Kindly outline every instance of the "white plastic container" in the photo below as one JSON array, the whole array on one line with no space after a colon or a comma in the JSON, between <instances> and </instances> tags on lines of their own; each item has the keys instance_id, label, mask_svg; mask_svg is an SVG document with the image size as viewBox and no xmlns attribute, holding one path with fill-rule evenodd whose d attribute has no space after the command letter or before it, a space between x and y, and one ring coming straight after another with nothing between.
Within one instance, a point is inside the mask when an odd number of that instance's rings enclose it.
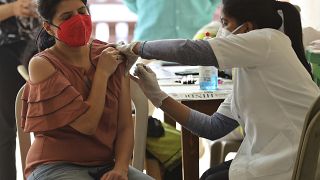
<instances>
[{"instance_id":1,"label":"white plastic container","mask_svg":"<svg viewBox=\"0 0 320 180\"><path fill-rule=\"evenodd\" d=\"M199 69L199 85L201 90L214 90L218 89L218 70L216 67L212 66L200 66ZM205 40L210 39L210 34L207 32L205 35L204 41Z\"/></svg>"},{"instance_id":2,"label":"white plastic container","mask_svg":"<svg viewBox=\"0 0 320 180\"><path fill-rule=\"evenodd\" d=\"M199 73L199 81L200 89L203 90L216 90L218 87L218 71L216 67L212 66L200 66Z\"/></svg>"}]
</instances>

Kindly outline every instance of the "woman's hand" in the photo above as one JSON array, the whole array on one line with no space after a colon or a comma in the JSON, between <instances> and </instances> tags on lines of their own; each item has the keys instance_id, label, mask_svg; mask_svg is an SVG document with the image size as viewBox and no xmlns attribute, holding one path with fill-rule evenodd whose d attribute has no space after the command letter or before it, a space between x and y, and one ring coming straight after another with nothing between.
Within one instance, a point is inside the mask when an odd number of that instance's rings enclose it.
<instances>
[{"instance_id":1,"label":"woman's hand","mask_svg":"<svg viewBox=\"0 0 320 180\"><path fill-rule=\"evenodd\" d=\"M131 68L135 63L137 60L139 56L138 54L138 50L140 45L140 42L131 42L133 43L125 44L118 44L116 47L118 50L126 56L126 63L125 74L128 75Z\"/></svg>"},{"instance_id":2,"label":"woman's hand","mask_svg":"<svg viewBox=\"0 0 320 180\"><path fill-rule=\"evenodd\" d=\"M134 74L134 75L138 77L138 78L131 76L130 78L139 84L140 87L144 93L147 97L152 102L155 107L159 108L161 105L163 100L167 98L168 96L166 93L161 90L157 80L156 74L152 71L149 67L142 64L137 64L136 67Z\"/></svg>"},{"instance_id":3,"label":"woman's hand","mask_svg":"<svg viewBox=\"0 0 320 180\"><path fill-rule=\"evenodd\" d=\"M114 169L110 171L109 171L103 175L100 179L101 180L128 180L128 177L127 172L119 170Z\"/></svg>"},{"instance_id":4,"label":"woman's hand","mask_svg":"<svg viewBox=\"0 0 320 180\"><path fill-rule=\"evenodd\" d=\"M26 17L37 17L36 6L36 4L31 0L18 0L12 3L13 12L15 16Z\"/></svg>"},{"instance_id":5,"label":"woman's hand","mask_svg":"<svg viewBox=\"0 0 320 180\"><path fill-rule=\"evenodd\" d=\"M108 77L110 77L115 71L120 63L122 63L124 58L119 53L119 51L112 47L107 47L105 50L104 49L100 55L99 61L97 65L97 70L101 71Z\"/></svg>"}]
</instances>

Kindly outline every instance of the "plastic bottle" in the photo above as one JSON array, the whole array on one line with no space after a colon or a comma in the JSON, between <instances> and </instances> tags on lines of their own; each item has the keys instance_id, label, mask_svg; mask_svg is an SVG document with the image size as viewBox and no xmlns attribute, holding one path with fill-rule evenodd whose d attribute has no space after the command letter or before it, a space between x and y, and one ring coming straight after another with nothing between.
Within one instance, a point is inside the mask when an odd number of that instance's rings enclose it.
<instances>
[{"instance_id":1,"label":"plastic bottle","mask_svg":"<svg viewBox=\"0 0 320 180\"><path fill-rule=\"evenodd\" d=\"M199 81L200 89L203 90L216 90L218 87L218 71L216 67L212 66L200 66L199 69ZM209 32L206 32L205 35L206 36L202 39L206 40L211 38Z\"/></svg>"}]
</instances>

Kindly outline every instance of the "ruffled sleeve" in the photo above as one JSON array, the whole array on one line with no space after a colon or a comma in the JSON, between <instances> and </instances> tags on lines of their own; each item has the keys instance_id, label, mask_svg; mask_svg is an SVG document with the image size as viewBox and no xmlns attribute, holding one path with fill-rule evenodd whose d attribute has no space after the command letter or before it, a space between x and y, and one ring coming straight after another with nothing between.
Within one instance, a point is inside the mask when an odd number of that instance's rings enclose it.
<instances>
[{"instance_id":1,"label":"ruffled sleeve","mask_svg":"<svg viewBox=\"0 0 320 180\"><path fill-rule=\"evenodd\" d=\"M21 126L25 132L37 132L48 131L63 127L69 124L83 114L88 110L89 106L84 100L80 93L76 90L64 76L60 71L57 71L47 79L39 83L34 84L30 83L26 84L22 97L22 110L21 119L22 117Z\"/></svg>"}]
</instances>

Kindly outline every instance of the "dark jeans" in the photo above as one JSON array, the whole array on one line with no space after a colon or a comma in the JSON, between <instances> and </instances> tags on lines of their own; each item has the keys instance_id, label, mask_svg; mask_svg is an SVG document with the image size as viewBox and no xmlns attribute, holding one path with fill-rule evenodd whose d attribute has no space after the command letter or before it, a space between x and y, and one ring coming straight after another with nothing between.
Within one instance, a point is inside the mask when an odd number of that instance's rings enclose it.
<instances>
[{"instance_id":1,"label":"dark jeans","mask_svg":"<svg viewBox=\"0 0 320 180\"><path fill-rule=\"evenodd\" d=\"M208 169L208 170L203 173L200 179L201 180L229 180L228 174L229 172L229 170L232 160L230 160L216 166Z\"/></svg>"},{"instance_id":2,"label":"dark jeans","mask_svg":"<svg viewBox=\"0 0 320 180\"><path fill-rule=\"evenodd\" d=\"M26 46L26 42L20 41L12 44L0 46L0 180L15 180L16 178L15 158L16 138L16 131L15 108L15 98L17 93L20 88L25 82L17 70L17 67L20 63L21 55Z\"/></svg>"}]
</instances>

